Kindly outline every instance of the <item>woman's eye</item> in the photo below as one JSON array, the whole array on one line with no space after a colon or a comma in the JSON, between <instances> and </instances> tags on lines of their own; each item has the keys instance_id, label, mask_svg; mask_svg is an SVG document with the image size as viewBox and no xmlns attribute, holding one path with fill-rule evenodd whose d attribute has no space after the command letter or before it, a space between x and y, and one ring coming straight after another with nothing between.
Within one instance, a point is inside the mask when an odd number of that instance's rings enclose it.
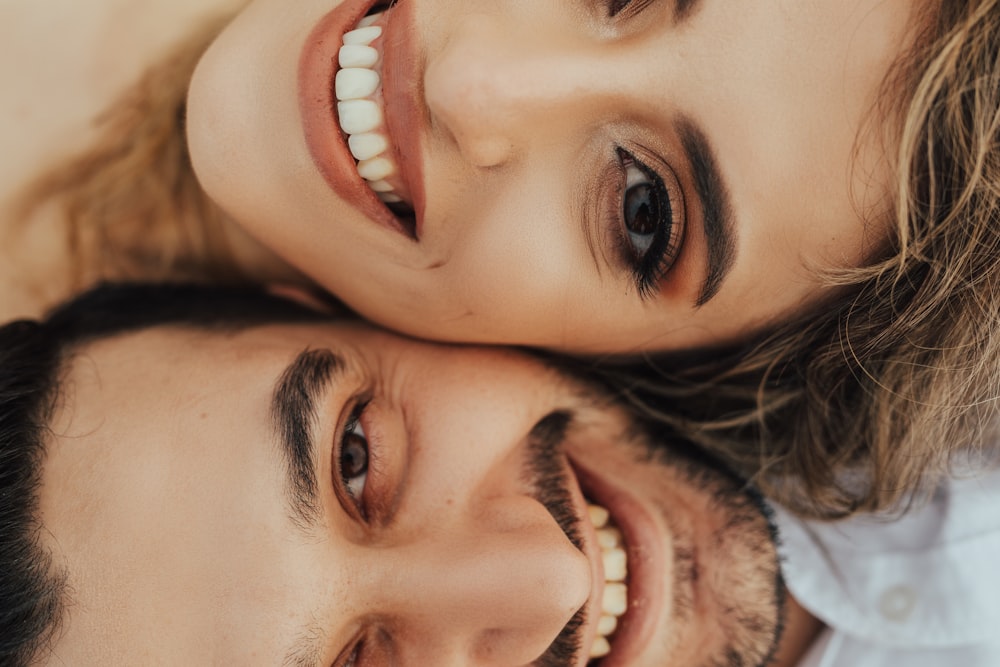
<instances>
[{"instance_id":1,"label":"woman's eye","mask_svg":"<svg viewBox=\"0 0 1000 667\"><path fill-rule=\"evenodd\" d=\"M369 445L368 440L360 421L361 416L366 406L363 404L354 409L350 419L344 429L337 458L337 462L340 478L346 491L356 503L360 503L367 479L369 464Z\"/></svg>"},{"instance_id":2,"label":"woman's eye","mask_svg":"<svg viewBox=\"0 0 1000 667\"><path fill-rule=\"evenodd\" d=\"M624 176L621 206L621 219L623 243L627 262L631 265L637 287L641 296L645 298L672 265L677 253L679 242L673 208L669 194L662 178L625 149L619 148L617 152Z\"/></svg>"},{"instance_id":3,"label":"woman's eye","mask_svg":"<svg viewBox=\"0 0 1000 667\"><path fill-rule=\"evenodd\" d=\"M661 206L666 205L669 209L669 202L662 202L655 185L643 170L632 160L623 163L626 174L625 191L623 197L623 219L626 232L637 256L642 257L648 253L660 225L661 215Z\"/></svg>"}]
</instances>

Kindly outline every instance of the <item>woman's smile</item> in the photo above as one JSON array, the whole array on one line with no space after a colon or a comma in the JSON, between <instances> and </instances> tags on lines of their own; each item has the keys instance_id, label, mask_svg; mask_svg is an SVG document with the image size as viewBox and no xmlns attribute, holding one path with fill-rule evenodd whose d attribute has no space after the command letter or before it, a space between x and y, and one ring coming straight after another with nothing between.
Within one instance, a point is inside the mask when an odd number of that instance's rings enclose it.
<instances>
[{"instance_id":1,"label":"woman's smile","mask_svg":"<svg viewBox=\"0 0 1000 667\"><path fill-rule=\"evenodd\" d=\"M415 238L419 231L423 199L420 161L405 158L405 154L420 155L419 132L412 121L417 105L408 100L409 83L415 79L404 72L412 56L407 53L406 24L409 14L397 8L386 12L380 4L366 0L362 3L348 3L333 10L316 28L303 49L300 71L300 95L306 140L318 168L333 188L381 224ZM348 151L356 163L356 178L345 166L344 151ZM355 22L354 15L369 4L364 17ZM370 192L359 192L357 176L366 185ZM382 203L375 205L372 194ZM397 112L402 120L393 122ZM339 42L334 55L331 50Z\"/></svg>"},{"instance_id":2,"label":"woman's smile","mask_svg":"<svg viewBox=\"0 0 1000 667\"><path fill-rule=\"evenodd\" d=\"M846 4L832 0L789 8L785 3L700 0L675 13L673 2L496 2L484 0L402 0L389 6L372 0L307 0L291 7L277 0L254 0L224 31L196 68L189 95L188 133L192 159L203 187L238 224L370 319L415 335L448 340L518 343L592 352L672 349L735 341L830 295L821 271L858 265L882 251L889 224L875 225L867 215L886 210L891 170L883 150L888 124L871 112L890 67L907 45L913 6L905 0Z\"/></svg>"}]
</instances>

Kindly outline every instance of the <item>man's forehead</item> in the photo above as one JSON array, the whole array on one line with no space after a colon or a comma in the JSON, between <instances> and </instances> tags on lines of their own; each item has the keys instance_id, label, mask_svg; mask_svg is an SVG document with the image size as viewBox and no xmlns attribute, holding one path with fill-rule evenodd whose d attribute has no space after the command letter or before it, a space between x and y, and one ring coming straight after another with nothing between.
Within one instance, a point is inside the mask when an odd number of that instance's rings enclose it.
<instances>
[{"instance_id":1,"label":"man's forehead","mask_svg":"<svg viewBox=\"0 0 1000 667\"><path fill-rule=\"evenodd\" d=\"M91 364L98 360L101 365L134 368L133 364L140 362L151 365L163 365L185 360L210 365L217 362L231 361L233 357L255 357L261 359L268 353L293 354L305 344L337 346L355 335L361 325L348 322L330 322L299 324L271 324L234 328L204 328L185 325L160 325L83 343L74 349L67 364L72 371L79 371L91 356Z\"/></svg>"},{"instance_id":2,"label":"man's forehead","mask_svg":"<svg viewBox=\"0 0 1000 667\"><path fill-rule=\"evenodd\" d=\"M261 552L254 538L262 530L291 532L283 502L281 476L267 420L272 387L283 364L275 362L272 374L253 371L248 363L233 363L244 353L228 344L243 338L238 334L157 328L96 342L80 348L68 364L63 399L52 426L43 473L40 513L58 566L67 570L73 597L59 656L69 646L80 648L155 646L163 627L158 604L173 601L176 590L196 590L220 600L228 594L246 594L246 581L226 581L234 576L226 562L235 553ZM212 625L214 614L193 594L184 623L173 622L174 637ZM242 374L246 382L226 385L226 374L204 362L206 352L213 360ZM115 630L127 627L132 640L122 643ZM81 661L91 664L94 656L79 655Z\"/></svg>"}]
</instances>

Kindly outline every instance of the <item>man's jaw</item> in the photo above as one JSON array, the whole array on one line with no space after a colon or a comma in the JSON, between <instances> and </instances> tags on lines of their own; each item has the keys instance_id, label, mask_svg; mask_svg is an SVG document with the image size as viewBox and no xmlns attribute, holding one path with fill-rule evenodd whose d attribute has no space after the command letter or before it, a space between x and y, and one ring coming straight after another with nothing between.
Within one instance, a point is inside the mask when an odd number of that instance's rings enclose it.
<instances>
[{"instance_id":1,"label":"man's jaw","mask_svg":"<svg viewBox=\"0 0 1000 667\"><path fill-rule=\"evenodd\" d=\"M654 435L600 401L587 401L595 411L582 410L583 420L566 421L554 451L568 472L557 486L568 489L573 509L567 513L591 519L577 522L579 539L575 541L592 564L592 594L584 607L575 660L537 661L534 667L618 667L624 665L701 664L736 655L748 665L767 665L780 637L783 591L773 525L766 505L745 483L703 452L678 442L666 447ZM627 607L612 632L599 632L606 590L612 590L610 602L623 591ZM619 582L621 555L610 549L606 574L601 540L613 545L619 537L624 557L624 581ZM610 620L600 630L610 630Z\"/></svg>"}]
</instances>

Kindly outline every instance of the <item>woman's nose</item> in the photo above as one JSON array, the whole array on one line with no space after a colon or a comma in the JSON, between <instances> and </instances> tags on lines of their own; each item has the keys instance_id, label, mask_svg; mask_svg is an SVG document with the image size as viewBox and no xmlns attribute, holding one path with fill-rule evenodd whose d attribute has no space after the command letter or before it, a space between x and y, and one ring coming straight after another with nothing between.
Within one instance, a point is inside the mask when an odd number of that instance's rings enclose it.
<instances>
[{"instance_id":1,"label":"woman's nose","mask_svg":"<svg viewBox=\"0 0 1000 667\"><path fill-rule=\"evenodd\" d=\"M533 25L526 21L516 25L494 16L473 15L464 18L451 33L441 51L430 58L424 76L424 94L433 122L449 134L466 161L479 168L498 167L515 158L529 145L541 146L560 139L556 135L588 122L593 123L597 109L613 84L605 74L608 65L572 31L558 31L547 25Z\"/></svg>"},{"instance_id":2,"label":"woman's nose","mask_svg":"<svg viewBox=\"0 0 1000 667\"><path fill-rule=\"evenodd\" d=\"M589 561L569 540L544 507L527 496L492 501L487 509L467 514L465 519L433 528L392 554L381 553L393 575L371 583L381 599L382 612L396 613L413 623L414 635L427 646L435 646L434 655L455 655L461 665L527 665L542 655L587 601L593 588Z\"/></svg>"}]
</instances>

